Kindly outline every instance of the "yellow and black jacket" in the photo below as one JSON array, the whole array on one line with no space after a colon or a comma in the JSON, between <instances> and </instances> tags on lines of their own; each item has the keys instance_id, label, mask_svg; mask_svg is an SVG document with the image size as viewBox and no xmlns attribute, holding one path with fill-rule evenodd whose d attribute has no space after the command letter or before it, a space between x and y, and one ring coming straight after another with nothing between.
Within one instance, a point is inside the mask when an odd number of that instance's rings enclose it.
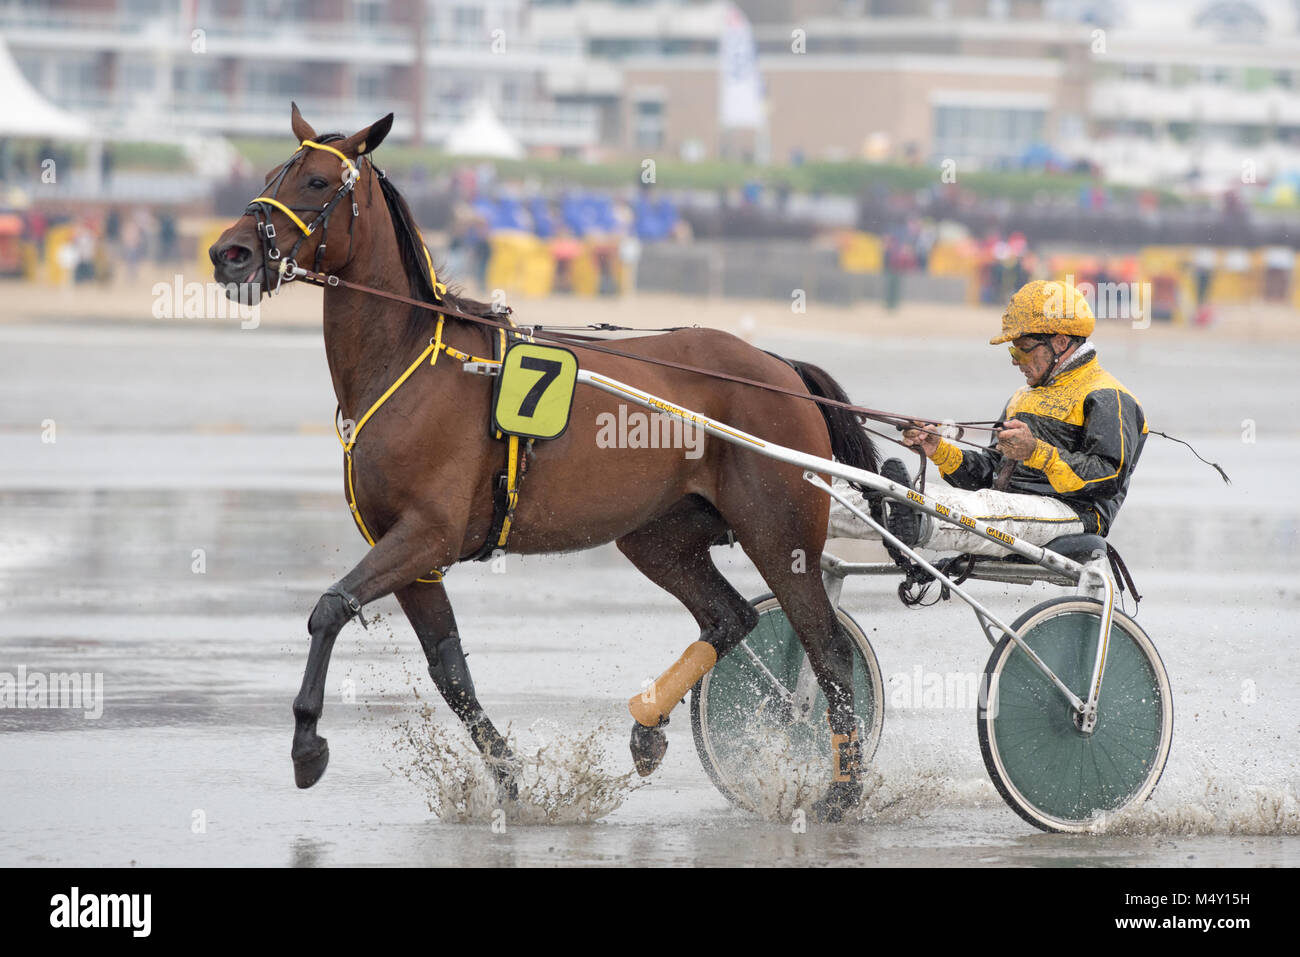
<instances>
[{"instance_id":1,"label":"yellow and black jacket","mask_svg":"<svg viewBox=\"0 0 1300 957\"><path fill-rule=\"evenodd\" d=\"M1047 386L1021 388L1010 398L1001 417L1024 421L1038 441L1035 451L1013 469L1007 491L1060 498L1081 517L1085 531L1106 536L1126 495L1129 479L1141 453L1148 430L1143 410L1130 392L1101 367L1090 347L1085 355L1077 355ZM985 451L964 451L954 444L943 440L932 458L949 485L970 490L991 487L1005 457L993 447Z\"/></svg>"}]
</instances>

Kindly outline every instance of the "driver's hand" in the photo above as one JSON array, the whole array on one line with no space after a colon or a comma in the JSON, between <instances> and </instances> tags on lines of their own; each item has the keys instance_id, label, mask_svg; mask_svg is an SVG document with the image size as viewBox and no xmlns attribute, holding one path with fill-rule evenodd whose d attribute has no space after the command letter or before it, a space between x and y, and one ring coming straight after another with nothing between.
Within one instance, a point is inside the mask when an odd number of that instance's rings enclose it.
<instances>
[{"instance_id":1,"label":"driver's hand","mask_svg":"<svg viewBox=\"0 0 1300 957\"><path fill-rule=\"evenodd\" d=\"M1006 420L1003 428L997 432L997 448L1004 456L1018 462L1023 462L1034 452L1037 446L1037 440L1033 435L1025 422L1013 418Z\"/></svg>"},{"instance_id":2,"label":"driver's hand","mask_svg":"<svg viewBox=\"0 0 1300 957\"><path fill-rule=\"evenodd\" d=\"M938 448L941 437L924 423L913 420L912 426L903 432L902 439L904 445L915 448L920 447L927 457L934 455Z\"/></svg>"}]
</instances>

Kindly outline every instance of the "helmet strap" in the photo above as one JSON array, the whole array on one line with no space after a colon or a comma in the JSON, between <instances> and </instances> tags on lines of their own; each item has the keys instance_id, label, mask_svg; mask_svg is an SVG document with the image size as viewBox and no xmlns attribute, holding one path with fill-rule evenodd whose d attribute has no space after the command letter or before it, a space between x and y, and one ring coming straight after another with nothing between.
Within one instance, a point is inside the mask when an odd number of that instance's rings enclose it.
<instances>
[{"instance_id":1,"label":"helmet strap","mask_svg":"<svg viewBox=\"0 0 1300 957\"><path fill-rule=\"evenodd\" d=\"M1054 348L1050 339L1045 341L1052 353L1053 359L1051 364L1040 378L1038 386L1043 386L1049 384L1057 368L1060 364L1062 357L1069 353L1073 347L1073 342L1058 354Z\"/></svg>"}]
</instances>

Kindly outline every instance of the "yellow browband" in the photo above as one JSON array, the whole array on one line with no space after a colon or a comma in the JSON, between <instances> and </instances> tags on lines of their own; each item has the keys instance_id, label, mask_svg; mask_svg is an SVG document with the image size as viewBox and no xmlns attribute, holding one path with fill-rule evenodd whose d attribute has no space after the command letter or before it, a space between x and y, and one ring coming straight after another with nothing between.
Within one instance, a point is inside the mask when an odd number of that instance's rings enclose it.
<instances>
[{"instance_id":1,"label":"yellow browband","mask_svg":"<svg viewBox=\"0 0 1300 957\"><path fill-rule=\"evenodd\" d=\"M286 214L305 236L310 235L312 231L291 209L274 198L260 195L249 204L264 203L274 207ZM351 174L351 178L355 182L359 175L357 168L342 152L333 147L308 140L303 140L300 144L300 149L306 147L329 152L334 154L340 159Z\"/></svg>"},{"instance_id":2,"label":"yellow browband","mask_svg":"<svg viewBox=\"0 0 1300 957\"><path fill-rule=\"evenodd\" d=\"M299 148L305 147L333 153L340 159L350 174L353 182L359 181L359 172L355 164L339 150L326 144L321 144L311 140L302 140ZM290 208L271 197L259 196L248 204L264 203L278 209L287 215L306 237L311 235L312 228L307 226ZM425 256L430 278L431 285L439 296L445 295L447 291L446 285L438 280L432 263L431 256L421 235L420 240Z\"/></svg>"},{"instance_id":3,"label":"yellow browband","mask_svg":"<svg viewBox=\"0 0 1300 957\"><path fill-rule=\"evenodd\" d=\"M302 140L300 147L306 147L329 152L335 154L349 170L352 174L354 179L359 177L359 173L356 167L350 159L337 149L328 145L322 144L309 140Z\"/></svg>"}]
</instances>

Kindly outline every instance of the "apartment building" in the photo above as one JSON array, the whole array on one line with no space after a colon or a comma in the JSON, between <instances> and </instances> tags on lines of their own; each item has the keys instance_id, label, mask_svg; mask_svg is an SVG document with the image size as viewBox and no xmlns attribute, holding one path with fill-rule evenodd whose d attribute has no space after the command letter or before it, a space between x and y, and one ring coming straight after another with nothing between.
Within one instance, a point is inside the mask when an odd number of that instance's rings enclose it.
<instances>
[{"instance_id":1,"label":"apartment building","mask_svg":"<svg viewBox=\"0 0 1300 957\"><path fill-rule=\"evenodd\" d=\"M628 5L610 0L534 3L531 24L537 37L575 37L585 57L618 67L556 94L601 106L604 133L627 152L660 150L676 154L766 157L776 161L858 158L936 160L950 157L968 169L1013 161L1032 145L1078 134L1086 128L1090 76L1089 29L1080 23L1047 19L1040 2L877 2L833 0L736 0L751 22L766 94L767 124L759 129L729 131L719 126L719 40L727 10L724 3L676 3L666 0Z\"/></svg>"},{"instance_id":2,"label":"apartment building","mask_svg":"<svg viewBox=\"0 0 1300 957\"><path fill-rule=\"evenodd\" d=\"M937 163L949 158L965 169L1006 166L1040 144L1099 163L1114 177L1138 183L1201 177L1223 183L1300 168L1300 12L1285 0L735 0L749 22L763 86L764 122L731 129L722 121L720 37L736 24L724 0L0 0L0 30L24 73L47 97L123 135L142 127L233 135L282 135L289 98L331 126L359 127L390 108L397 114L393 137L437 145L485 99L518 140L536 154L758 158L781 162L859 157Z\"/></svg>"},{"instance_id":3,"label":"apartment building","mask_svg":"<svg viewBox=\"0 0 1300 957\"><path fill-rule=\"evenodd\" d=\"M562 36L539 44L528 38L526 0L37 0L0 0L0 31L28 80L54 102L88 116L119 136L149 126L178 131L232 135L282 135L285 129L287 101L297 99L305 114L331 126L359 127L376 119L379 111L395 111L395 137L438 144L485 99L520 142L535 150L575 154L598 146L597 115L590 105L557 102L546 92L546 71L568 65L577 57L577 45Z\"/></svg>"}]
</instances>

